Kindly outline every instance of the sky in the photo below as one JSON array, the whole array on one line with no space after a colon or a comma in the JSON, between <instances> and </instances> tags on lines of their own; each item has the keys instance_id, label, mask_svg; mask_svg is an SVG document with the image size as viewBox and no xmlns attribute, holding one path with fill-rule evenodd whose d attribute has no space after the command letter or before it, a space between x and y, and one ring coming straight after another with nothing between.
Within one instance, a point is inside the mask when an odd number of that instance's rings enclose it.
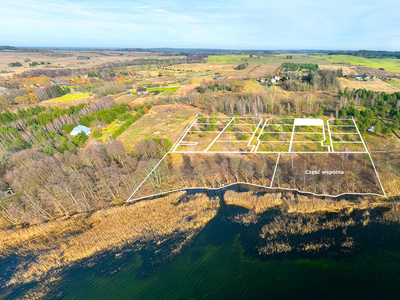
<instances>
[{"instance_id":1,"label":"sky","mask_svg":"<svg viewBox=\"0 0 400 300\"><path fill-rule=\"evenodd\" d=\"M126 48L155 48L159 47L190 48L271 50L278 49L353 50L365 49L370 50L400 50L400 6L397 0L337 0L333 1L319 0L256 0L237 1L205 0L201 1L181 0L155 0L149 1L99 0L93 1L79 0L0 0L0 45L39 47L103 47Z\"/></svg>"}]
</instances>

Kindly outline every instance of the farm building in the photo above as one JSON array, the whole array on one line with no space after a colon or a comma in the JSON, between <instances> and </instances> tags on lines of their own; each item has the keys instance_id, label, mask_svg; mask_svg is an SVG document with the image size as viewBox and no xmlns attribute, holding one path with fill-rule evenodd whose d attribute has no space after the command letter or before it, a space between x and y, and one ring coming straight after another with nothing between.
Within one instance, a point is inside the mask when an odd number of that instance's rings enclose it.
<instances>
[{"instance_id":1,"label":"farm building","mask_svg":"<svg viewBox=\"0 0 400 300\"><path fill-rule=\"evenodd\" d=\"M91 129L87 127L82 125L80 125L76 126L71 132L70 135L75 136L82 132L87 135L89 135L91 133Z\"/></svg>"},{"instance_id":2,"label":"farm building","mask_svg":"<svg viewBox=\"0 0 400 300\"><path fill-rule=\"evenodd\" d=\"M275 75L275 80L278 81L282 79L284 77L281 75Z\"/></svg>"},{"instance_id":3,"label":"farm building","mask_svg":"<svg viewBox=\"0 0 400 300\"><path fill-rule=\"evenodd\" d=\"M148 91L148 89L146 88L137 88L137 93L147 93Z\"/></svg>"}]
</instances>

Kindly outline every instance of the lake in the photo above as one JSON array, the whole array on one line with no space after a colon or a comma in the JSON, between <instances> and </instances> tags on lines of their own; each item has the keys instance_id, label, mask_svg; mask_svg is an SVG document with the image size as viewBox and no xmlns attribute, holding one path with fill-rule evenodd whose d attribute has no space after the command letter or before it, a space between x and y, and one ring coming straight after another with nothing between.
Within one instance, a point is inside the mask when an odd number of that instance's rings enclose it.
<instances>
[{"instance_id":1,"label":"lake","mask_svg":"<svg viewBox=\"0 0 400 300\"><path fill-rule=\"evenodd\" d=\"M336 213L289 214L279 209L271 209L257 217L244 208L235 206L223 206L213 220L177 253L173 251L182 240L179 236L164 243L148 243L136 252L134 245L101 254L64 271L60 280L54 281L46 286L47 299L254 299L400 299L400 226L398 221L391 219L387 208Z\"/></svg>"}]
</instances>

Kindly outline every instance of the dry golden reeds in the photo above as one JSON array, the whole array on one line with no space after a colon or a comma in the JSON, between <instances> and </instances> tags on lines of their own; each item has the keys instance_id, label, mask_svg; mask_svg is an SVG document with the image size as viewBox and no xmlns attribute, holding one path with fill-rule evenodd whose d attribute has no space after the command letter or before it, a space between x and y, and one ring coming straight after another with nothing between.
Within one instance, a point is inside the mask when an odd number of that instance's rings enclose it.
<instances>
[{"instance_id":1,"label":"dry golden reeds","mask_svg":"<svg viewBox=\"0 0 400 300\"><path fill-rule=\"evenodd\" d=\"M18 255L37 255L37 260L25 267L21 266L9 283L10 284L36 280L50 271L75 261L89 257L99 252L128 244L137 241L147 241L153 239L158 239L176 233L186 233L192 236L194 231L202 227L216 215L219 205L218 201L210 199L205 194L199 194L191 197L189 201L179 202L179 198L183 196L186 192L178 192L159 199L139 202L132 205L116 207L98 211L89 216L80 215L67 219L54 221L23 229L0 231L0 255L5 256L15 251Z\"/></svg>"}]
</instances>

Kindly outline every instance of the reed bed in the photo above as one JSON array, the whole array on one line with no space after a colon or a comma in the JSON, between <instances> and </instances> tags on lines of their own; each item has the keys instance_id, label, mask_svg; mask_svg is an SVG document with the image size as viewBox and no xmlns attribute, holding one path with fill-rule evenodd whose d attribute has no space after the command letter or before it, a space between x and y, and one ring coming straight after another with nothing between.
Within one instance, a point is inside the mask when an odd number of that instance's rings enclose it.
<instances>
[{"instance_id":1,"label":"reed bed","mask_svg":"<svg viewBox=\"0 0 400 300\"><path fill-rule=\"evenodd\" d=\"M23 229L0 231L0 255L4 257L13 253L20 255L34 255L37 259L27 265L21 265L18 270L8 284L16 284L40 279L51 271L106 250L122 247L128 243L141 242L152 240L160 240L170 235L183 233L192 236L195 231L203 227L216 215L219 205L218 201L209 198L203 194L199 194L186 198L184 202L179 200L185 196L185 192L178 192L156 200L144 201L131 205L116 207L98 211L90 215L78 215L69 219L59 220Z\"/></svg>"},{"instance_id":2,"label":"reed bed","mask_svg":"<svg viewBox=\"0 0 400 300\"><path fill-rule=\"evenodd\" d=\"M268 209L277 205L283 204L282 195L281 193L277 193L265 194L261 196L257 196L252 192L244 192L240 193L230 190L224 194L224 199L226 204L235 205L245 207L250 209L257 213L261 213L266 211Z\"/></svg>"}]
</instances>

